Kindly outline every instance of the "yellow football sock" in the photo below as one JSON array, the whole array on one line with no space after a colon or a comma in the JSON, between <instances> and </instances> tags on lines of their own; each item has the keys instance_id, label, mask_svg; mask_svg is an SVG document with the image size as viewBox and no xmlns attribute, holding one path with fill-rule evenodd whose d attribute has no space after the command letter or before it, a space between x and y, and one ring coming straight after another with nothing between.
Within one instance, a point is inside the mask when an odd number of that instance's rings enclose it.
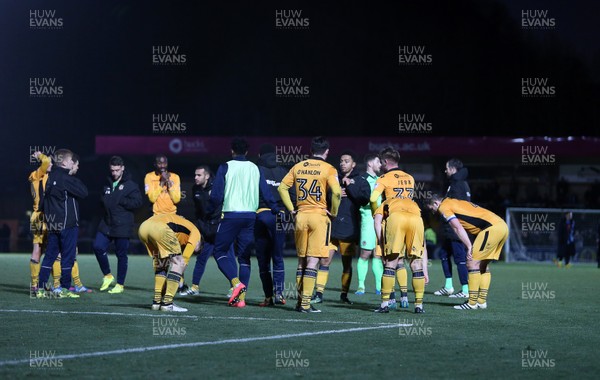
<instances>
[{"instance_id":1,"label":"yellow football sock","mask_svg":"<svg viewBox=\"0 0 600 380\"><path fill-rule=\"evenodd\" d=\"M72 276L73 282L75 285L75 286L79 287L83 286L79 276L79 268L77 260L76 262L75 260L72 269Z\"/></svg>"},{"instance_id":2,"label":"yellow football sock","mask_svg":"<svg viewBox=\"0 0 600 380\"><path fill-rule=\"evenodd\" d=\"M31 287L37 287L38 285L39 277L40 265L39 261L34 261L32 258L30 261L31 282Z\"/></svg>"},{"instance_id":3,"label":"yellow football sock","mask_svg":"<svg viewBox=\"0 0 600 380\"><path fill-rule=\"evenodd\" d=\"M241 283L241 282L238 277L236 277L231 280L231 286L234 287L238 284Z\"/></svg>"},{"instance_id":4,"label":"yellow football sock","mask_svg":"<svg viewBox=\"0 0 600 380\"><path fill-rule=\"evenodd\" d=\"M179 282L181 278L181 274L174 272L168 272L166 279L166 290L165 294L163 298L163 303L166 305L172 304L174 296L179 286Z\"/></svg>"},{"instance_id":5,"label":"yellow football sock","mask_svg":"<svg viewBox=\"0 0 600 380\"><path fill-rule=\"evenodd\" d=\"M479 290L481 279L481 275L478 268L474 270L469 270L468 278L469 294L469 302L468 300L470 306L475 306L479 295Z\"/></svg>"},{"instance_id":6,"label":"yellow football sock","mask_svg":"<svg viewBox=\"0 0 600 380\"><path fill-rule=\"evenodd\" d=\"M396 276L400 289L401 297L405 297L407 296L408 286L408 276L407 271L403 264L399 263L396 269Z\"/></svg>"},{"instance_id":7,"label":"yellow football sock","mask_svg":"<svg viewBox=\"0 0 600 380\"><path fill-rule=\"evenodd\" d=\"M296 277L296 282L298 298L298 305L301 301L302 297L302 279L303 271L301 268L297 268Z\"/></svg>"},{"instance_id":8,"label":"yellow football sock","mask_svg":"<svg viewBox=\"0 0 600 380\"><path fill-rule=\"evenodd\" d=\"M163 288L165 284L167 279L166 274L163 270L159 272L155 273L155 277L154 298L154 302L159 304L162 300L162 296Z\"/></svg>"},{"instance_id":9,"label":"yellow football sock","mask_svg":"<svg viewBox=\"0 0 600 380\"><path fill-rule=\"evenodd\" d=\"M310 302L313 292L315 288L315 284L317 280L317 269L307 268L306 267L302 281L303 288L302 293L302 300L301 305L304 309L308 309L310 306Z\"/></svg>"},{"instance_id":10,"label":"yellow football sock","mask_svg":"<svg viewBox=\"0 0 600 380\"><path fill-rule=\"evenodd\" d=\"M389 301L391 292L393 291L394 283L395 283L394 270L389 268L385 268L383 273L381 290L382 300L384 303Z\"/></svg>"},{"instance_id":11,"label":"yellow football sock","mask_svg":"<svg viewBox=\"0 0 600 380\"><path fill-rule=\"evenodd\" d=\"M329 272L329 266L323 266L321 265L318 270L318 271L316 275L316 292L323 293L328 280Z\"/></svg>"},{"instance_id":12,"label":"yellow football sock","mask_svg":"<svg viewBox=\"0 0 600 380\"><path fill-rule=\"evenodd\" d=\"M52 269L52 273L54 284L54 288L60 287L61 267L60 260L56 260L53 264Z\"/></svg>"},{"instance_id":13,"label":"yellow football sock","mask_svg":"<svg viewBox=\"0 0 600 380\"><path fill-rule=\"evenodd\" d=\"M199 285L193 284L192 283L191 289L194 291L199 291Z\"/></svg>"},{"instance_id":14,"label":"yellow football sock","mask_svg":"<svg viewBox=\"0 0 600 380\"><path fill-rule=\"evenodd\" d=\"M481 304L485 303L487 299L488 291L490 286L491 280L491 273L488 271L482 274L481 273L481 278L479 286L479 293L477 302Z\"/></svg>"},{"instance_id":15,"label":"yellow football sock","mask_svg":"<svg viewBox=\"0 0 600 380\"><path fill-rule=\"evenodd\" d=\"M414 272L413 271L412 284L415 294L415 305L419 305L423 303L423 300L425 285L424 271L418 271Z\"/></svg>"}]
</instances>

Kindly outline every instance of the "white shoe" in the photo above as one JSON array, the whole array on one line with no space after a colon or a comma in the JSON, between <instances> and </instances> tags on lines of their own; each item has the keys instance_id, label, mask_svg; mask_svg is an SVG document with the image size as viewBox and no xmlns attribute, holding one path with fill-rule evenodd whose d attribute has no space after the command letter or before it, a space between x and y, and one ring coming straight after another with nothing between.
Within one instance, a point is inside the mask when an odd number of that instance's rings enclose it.
<instances>
[{"instance_id":1,"label":"white shoe","mask_svg":"<svg viewBox=\"0 0 600 380\"><path fill-rule=\"evenodd\" d=\"M454 306L454 309L459 310L477 310L477 305L473 306L471 306L467 301L466 303L459 305Z\"/></svg>"},{"instance_id":2,"label":"white shoe","mask_svg":"<svg viewBox=\"0 0 600 380\"><path fill-rule=\"evenodd\" d=\"M460 291L457 293L449 295L449 298L469 298L469 296L461 291Z\"/></svg>"},{"instance_id":3,"label":"white shoe","mask_svg":"<svg viewBox=\"0 0 600 380\"><path fill-rule=\"evenodd\" d=\"M483 302L485 303L477 303L477 308L480 309L486 309L487 307L487 302Z\"/></svg>"},{"instance_id":4,"label":"white shoe","mask_svg":"<svg viewBox=\"0 0 600 380\"><path fill-rule=\"evenodd\" d=\"M160 310L166 312L186 312L189 310L188 309L181 307L178 306L173 303L169 305L164 305L160 306Z\"/></svg>"},{"instance_id":5,"label":"white shoe","mask_svg":"<svg viewBox=\"0 0 600 380\"><path fill-rule=\"evenodd\" d=\"M454 293L454 289L452 288L448 289L444 287L443 287L439 290L434 292L433 294L437 296L448 296L453 294Z\"/></svg>"},{"instance_id":6,"label":"white shoe","mask_svg":"<svg viewBox=\"0 0 600 380\"><path fill-rule=\"evenodd\" d=\"M151 310L156 311L160 310L161 304L159 303L154 303L153 301L151 308Z\"/></svg>"}]
</instances>

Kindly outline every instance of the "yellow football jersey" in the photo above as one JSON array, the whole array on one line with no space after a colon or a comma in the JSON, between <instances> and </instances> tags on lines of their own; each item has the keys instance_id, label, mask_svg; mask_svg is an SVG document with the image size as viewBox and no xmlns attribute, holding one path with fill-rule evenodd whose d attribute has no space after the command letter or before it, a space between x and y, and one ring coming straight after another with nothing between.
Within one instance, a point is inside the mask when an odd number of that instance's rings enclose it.
<instances>
[{"instance_id":1,"label":"yellow football jersey","mask_svg":"<svg viewBox=\"0 0 600 380\"><path fill-rule=\"evenodd\" d=\"M296 203L298 211L307 212L319 212L324 213L327 208L327 192L330 188L332 195L332 201L330 213L336 217L341 197L341 189L339 183L337 170L333 166L321 159L317 158L311 158L294 165L283 179L278 189L284 204L288 210L293 211L293 206L289 194L288 189L295 185L296 195Z\"/></svg>"},{"instance_id":2,"label":"yellow football jersey","mask_svg":"<svg viewBox=\"0 0 600 380\"><path fill-rule=\"evenodd\" d=\"M31 172L29 177L29 181L31 185L31 193L33 200L33 211L38 211L39 207L39 203L41 195L40 192L40 182L42 191L45 187L47 176L47 170L50 165L51 161L50 157L43 154L38 155L38 159L41 163L37 170Z\"/></svg>"},{"instance_id":3,"label":"yellow football jersey","mask_svg":"<svg viewBox=\"0 0 600 380\"><path fill-rule=\"evenodd\" d=\"M416 202L411 199L405 198L390 198L392 199L387 199L379 206L375 212L375 215L379 214L386 218L392 213L399 212L405 212L413 214L420 216L421 212L419 207Z\"/></svg>"},{"instance_id":4,"label":"yellow football jersey","mask_svg":"<svg viewBox=\"0 0 600 380\"><path fill-rule=\"evenodd\" d=\"M383 200L394 198L404 198L413 199L415 183L413 176L397 168L396 169L392 169L378 178L370 197L371 208L373 212L377 209L377 201L380 195Z\"/></svg>"},{"instance_id":5,"label":"yellow football jersey","mask_svg":"<svg viewBox=\"0 0 600 380\"><path fill-rule=\"evenodd\" d=\"M504 223L503 219L490 211L470 202L451 198L444 198L441 203L438 210L444 218L448 221L456 218L468 233L474 235L491 226L500 223Z\"/></svg>"},{"instance_id":6,"label":"yellow football jersey","mask_svg":"<svg viewBox=\"0 0 600 380\"><path fill-rule=\"evenodd\" d=\"M176 205L181 200L180 179L177 174L170 172L170 180L174 183L168 190L166 185L161 186L160 183L161 176L157 174L154 172L147 173L144 180L145 186L145 191L151 203L153 203L153 211L155 215L160 214L174 214L178 211Z\"/></svg>"},{"instance_id":7,"label":"yellow football jersey","mask_svg":"<svg viewBox=\"0 0 600 380\"><path fill-rule=\"evenodd\" d=\"M185 247L183 251L183 256L189 259L198 243L201 239L201 235L197 227L193 223L181 216L176 214L158 214L150 218L153 222L166 224L175 234L180 246Z\"/></svg>"}]
</instances>

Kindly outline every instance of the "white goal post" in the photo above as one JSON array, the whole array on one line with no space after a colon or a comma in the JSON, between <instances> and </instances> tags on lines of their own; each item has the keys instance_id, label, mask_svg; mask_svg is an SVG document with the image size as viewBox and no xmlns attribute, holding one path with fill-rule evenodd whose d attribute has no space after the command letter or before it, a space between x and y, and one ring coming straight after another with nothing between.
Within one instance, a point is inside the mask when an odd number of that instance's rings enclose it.
<instances>
[{"instance_id":1,"label":"white goal post","mask_svg":"<svg viewBox=\"0 0 600 380\"><path fill-rule=\"evenodd\" d=\"M536 208L509 207L506 211L506 220L509 230L509 236L504 248L504 257L506 262L521 262L525 261L532 262L546 262L556 258L558 246L558 232L561 221L566 212L572 212L575 223L575 241L576 253L572 260L576 262L595 262L597 258L598 242L597 244L600 222L600 210L570 209Z\"/></svg>"}]
</instances>

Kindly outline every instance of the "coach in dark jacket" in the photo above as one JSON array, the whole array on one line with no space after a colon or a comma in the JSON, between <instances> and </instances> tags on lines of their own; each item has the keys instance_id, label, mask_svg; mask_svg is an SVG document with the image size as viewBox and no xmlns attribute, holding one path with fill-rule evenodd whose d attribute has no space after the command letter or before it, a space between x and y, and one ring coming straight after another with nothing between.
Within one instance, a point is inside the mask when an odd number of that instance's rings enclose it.
<instances>
[{"instance_id":1,"label":"coach in dark jacket","mask_svg":"<svg viewBox=\"0 0 600 380\"><path fill-rule=\"evenodd\" d=\"M332 222L332 229L331 238L348 242L358 243L360 238L360 207L369 203L370 191L370 187L367 181L360 174L358 170L352 169L349 173L343 176L341 180L342 196L337 216Z\"/></svg>"},{"instance_id":2,"label":"coach in dark jacket","mask_svg":"<svg viewBox=\"0 0 600 380\"><path fill-rule=\"evenodd\" d=\"M45 286L48 280L51 267L61 251L61 297L79 297L68 291L71 283L71 271L75 259L78 233L79 211L78 200L87 197L88 193L87 187L76 177L69 175L69 171L73 168L73 152L66 149L60 149L55 152L53 167L47 178L42 204L44 216L48 231L48 238L46 251L41 266L39 277L38 287Z\"/></svg>"},{"instance_id":3,"label":"coach in dark jacket","mask_svg":"<svg viewBox=\"0 0 600 380\"><path fill-rule=\"evenodd\" d=\"M114 242L118 262L117 273L117 284L108 293L123 293L128 265L129 239L133 232L134 216L134 211L142 205L142 197L138 185L130 179L129 173L125 171L124 163L121 157L113 156L109 162L111 176L107 178L107 182L103 189L103 194L101 199L104 210L104 215L99 225L93 247L95 254L104 277L100 291L107 290L114 280L111 270L107 254L110 242Z\"/></svg>"},{"instance_id":4,"label":"coach in dark jacket","mask_svg":"<svg viewBox=\"0 0 600 380\"><path fill-rule=\"evenodd\" d=\"M442 268L446 279L444 287L433 293L436 295L448 295L454 298L468 298L468 270L466 264L466 249L458 237L449 224L442 217L442 243L438 252L441 258ZM445 197L469 201L471 200L470 188L467 182L468 171L461 161L455 158L453 158L447 161L445 171L450 183L445 195ZM457 269L461 286L461 290L455 293L452 280L452 266L450 262L450 256L453 256Z\"/></svg>"},{"instance_id":5,"label":"coach in dark jacket","mask_svg":"<svg viewBox=\"0 0 600 380\"><path fill-rule=\"evenodd\" d=\"M358 244L360 240L360 207L369 203L371 189L369 184L356 168L356 157L354 153L350 151L343 151L340 160L340 184L342 191L342 196L338 211L337 217L332 220L331 227L331 235L332 243L336 245L341 256L343 268L340 300L345 303L349 304L353 303L347 297L352 277L352 259L356 255ZM319 271L328 270L328 266L321 264ZM315 298L322 298L322 292L317 292ZM330 253L329 261L333 255Z\"/></svg>"},{"instance_id":6,"label":"coach in dark jacket","mask_svg":"<svg viewBox=\"0 0 600 380\"><path fill-rule=\"evenodd\" d=\"M286 227L293 224L290 215L282 213L274 215L271 210L261 193L259 197L259 206L254 230L256 254L259 267L260 276L266 300L259 306L269 306L275 304L286 304L283 296L285 273L283 255L283 251L285 240L285 232L289 229ZM286 210L277 189L287 172L284 168L278 165L274 146L270 144L264 144L260 147L259 158L257 165L269 188L278 210ZM273 273L271 273L271 260L273 264ZM296 198L292 195L292 199Z\"/></svg>"}]
</instances>

